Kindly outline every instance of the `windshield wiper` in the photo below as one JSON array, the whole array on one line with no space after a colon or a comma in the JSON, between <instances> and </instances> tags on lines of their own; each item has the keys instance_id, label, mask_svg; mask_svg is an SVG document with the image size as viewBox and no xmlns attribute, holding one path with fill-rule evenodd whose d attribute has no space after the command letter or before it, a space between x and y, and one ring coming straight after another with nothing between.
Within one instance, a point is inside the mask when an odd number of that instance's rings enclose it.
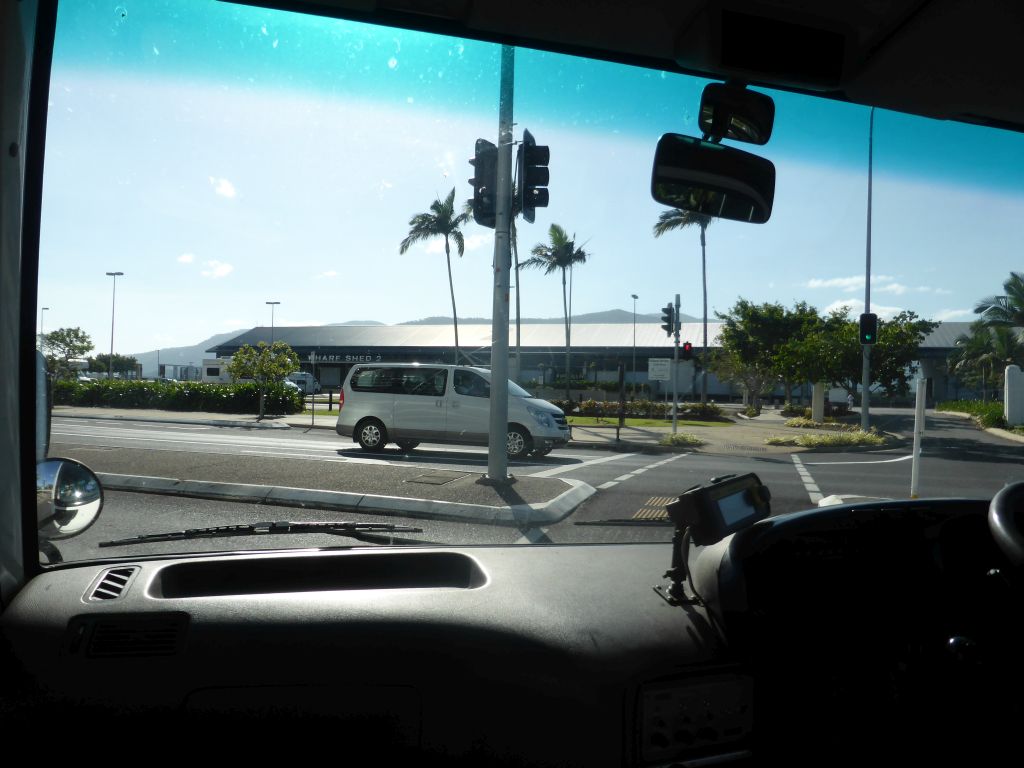
<instances>
[{"instance_id":1,"label":"windshield wiper","mask_svg":"<svg viewBox=\"0 0 1024 768\"><path fill-rule=\"evenodd\" d=\"M186 529L177 531L149 534L102 542L97 546L106 547L140 543L249 535L260 535L298 533L326 533L359 537L375 534L389 534L398 532L423 533L421 528L412 526L376 523L268 521L248 524L242 524Z\"/></svg>"}]
</instances>

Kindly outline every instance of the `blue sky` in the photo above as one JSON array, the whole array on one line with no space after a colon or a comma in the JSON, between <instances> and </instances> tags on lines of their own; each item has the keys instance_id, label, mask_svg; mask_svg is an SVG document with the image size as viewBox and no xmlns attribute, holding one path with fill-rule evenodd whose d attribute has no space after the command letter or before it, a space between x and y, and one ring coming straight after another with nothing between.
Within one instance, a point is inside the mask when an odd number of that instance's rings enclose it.
<instances>
[{"instance_id":1,"label":"blue sky","mask_svg":"<svg viewBox=\"0 0 1024 768\"><path fill-rule=\"evenodd\" d=\"M395 322L451 313L442 241L397 253L410 218L455 186L458 201L470 197L468 158L477 136L494 140L497 130L498 49L492 45L229 5L193 0L126 5L62 3L50 99L39 301L48 308L45 327L82 326L103 351L110 340L110 271L118 270L116 351L133 352L190 344L216 333L270 323L268 300L280 301L274 320L281 326L363 319ZM551 221L575 233L591 257L575 274L574 313L632 307L631 293L639 294L638 312L656 312L678 291L686 314L700 315L700 252L696 230L654 239L650 229L662 208L648 194L656 138L663 132L693 133L703 80L519 49L517 54L515 120L551 148L551 206L520 227L521 253L544 240ZM965 320L978 297L998 292L1010 269L1019 269L1024 212L1024 136L880 111L876 113L872 305L882 315L908 308L932 319ZM761 226L716 221L707 231L709 308L724 311L740 296L757 301L808 301L823 310L846 302L859 312L863 297L868 109L775 93L776 130L770 145L754 150L776 162L778 178L773 219ZM470 224L465 258L452 261L459 316L490 316L493 231ZM522 275L522 303L525 316L561 315L559 280L536 272Z\"/></svg>"}]
</instances>

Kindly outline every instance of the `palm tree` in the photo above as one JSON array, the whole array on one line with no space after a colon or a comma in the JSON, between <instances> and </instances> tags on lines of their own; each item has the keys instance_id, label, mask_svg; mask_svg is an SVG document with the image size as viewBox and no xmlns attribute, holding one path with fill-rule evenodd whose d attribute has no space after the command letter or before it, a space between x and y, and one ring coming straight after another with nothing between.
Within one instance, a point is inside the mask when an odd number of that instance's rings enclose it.
<instances>
[{"instance_id":1,"label":"palm tree","mask_svg":"<svg viewBox=\"0 0 1024 768\"><path fill-rule=\"evenodd\" d=\"M988 379L992 378L994 389L998 389L994 375L996 367L1022 363L1024 359L1024 345L1008 326L988 327L983 319L971 324L970 334L961 334L955 341L956 348L949 358L950 368L959 374L969 376L973 374L981 376L983 401L987 401Z\"/></svg>"},{"instance_id":2,"label":"palm tree","mask_svg":"<svg viewBox=\"0 0 1024 768\"><path fill-rule=\"evenodd\" d=\"M661 213L653 229L654 236L659 237L668 232L696 225L700 230L700 240L702 256L703 321L703 337L701 357L702 376L701 395L701 403L707 403L707 305L705 232L707 227L712 221L713 217L692 211L677 209L670 209Z\"/></svg>"},{"instance_id":3,"label":"palm tree","mask_svg":"<svg viewBox=\"0 0 1024 768\"><path fill-rule=\"evenodd\" d=\"M551 224L549 230L549 244L539 243L531 250L532 256L521 264L523 268L542 268L547 275L561 270L566 344L566 399L570 400L570 344L569 303L566 286L566 272L576 264L584 264L588 254L581 248L575 247L575 235L571 239L559 224Z\"/></svg>"},{"instance_id":4,"label":"palm tree","mask_svg":"<svg viewBox=\"0 0 1024 768\"><path fill-rule=\"evenodd\" d=\"M444 201L437 199L430 204L430 212L417 214L410 219L408 236L401 242L400 253L404 254L413 244L439 236L444 236L447 266L452 305L455 342L455 364L460 360L456 306L450 259L450 241L454 241L460 257L464 256L465 244L461 229L467 222L469 218L465 211L456 215L454 202L455 192L454 187Z\"/></svg>"},{"instance_id":5,"label":"palm tree","mask_svg":"<svg viewBox=\"0 0 1024 768\"><path fill-rule=\"evenodd\" d=\"M974 312L981 316L981 321L988 327L1011 327L1024 328L1024 273L1016 272L1011 272L1009 278L1002 284L1006 295L996 295L987 297L981 300L976 304ZM1024 330L1020 336L1024 341Z\"/></svg>"}]
</instances>

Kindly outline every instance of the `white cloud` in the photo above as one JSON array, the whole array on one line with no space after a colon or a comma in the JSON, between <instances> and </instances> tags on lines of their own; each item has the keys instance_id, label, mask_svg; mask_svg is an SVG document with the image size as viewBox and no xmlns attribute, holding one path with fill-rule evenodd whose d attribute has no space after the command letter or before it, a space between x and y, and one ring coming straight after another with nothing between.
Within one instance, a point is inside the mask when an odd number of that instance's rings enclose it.
<instances>
[{"instance_id":1,"label":"white cloud","mask_svg":"<svg viewBox=\"0 0 1024 768\"><path fill-rule=\"evenodd\" d=\"M834 301L822 310L823 314L827 314L844 306L849 307L851 311L851 315L858 315L864 311L864 303L861 299L848 298ZM871 311L883 319L890 318L903 311L903 308L880 305L872 303Z\"/></svg>"},{"instance_id":2,"label":"white cloud","mask_svg":"<svg viewBox=\"0 0 1024 768\"><path fill-rule=\"evenodd\" d=\"M233 265L214 260L203 263L208 268L201 271L201 273L204 277L217 278L221 278L226 276L232 272L234 268Z\"/></svg>"},{"instance_id":3,"label":"white cloud","mask_svg":"<svg viewBox=\"0 0 1024 768\"><path fill-rule=\"evenodd\" d=\"M182 253L177 259L178 263L188 264L193 263L195 258L194 254L188 253Z\"/></svg>"},{"instance_id":4,"label":"white cloud","mask_svg":"<svg viewBox=\"0 0 1024 768\"><path fill-rule=\"evenodd\" d=\"M328 270L319 274L318 277L333 278L337 276L338 272L334 270Z\"/></svg>"},{"instance_id":5,"label":"white cloud","mask_svg":"<svg viewBox=\"0 0 1024 768\"><path fill-rule=\"evenodd\" d=\"M891 293L895 295L902 295L907 291L907 287L899 283L891 282L875 287L875 292L887 293Z\"/></svg>"},{"instance_id":6,"label":"white cloud","mask_svg":"<svg viewBox=\"0 0 1024 768\"><path fill-rule=\"evenodd\" d=\"M236 190L233 184L228 180L224 178L216 178L211 176L209 179L210 183L213 187L216 194L229 198L234 198L236 195Z\"/></svg>"},{"instance_id":7,"label":"white cloud","mask_svg":"<svg viewBox=\"0 0 1024 768\"><path fill-rule=\"evenodd\" d=\"M974 315L973 311L965 309L944 309L933 314L929 319L940 321L946 321L961 320L970 317Z\"/></svg>"},{"instance_id":8,"label":"white cloud","mask_svg":"<svg viewBox=\"0 0 1024 768\"><path fill-rule=\"evenodd\" d=\"M933 293L940 295L950 295L954 292L946 289L936 288Z\"/></svg>"},{"instance_id":9,"label":"white cloud","mask_svg":"<svg viewBox=\"0 0 1024 768\"><path fill-rule=\"evenodd\" d=\"M821 279L823 278L812 278L804 285L809 288L841 288L846 291L851 292L864 287L865 283L865 279L863 275L857 276ZM893 276L883 275L872 275L872 284L890 283L894 281Z\"/></svg>"}]
</instances>

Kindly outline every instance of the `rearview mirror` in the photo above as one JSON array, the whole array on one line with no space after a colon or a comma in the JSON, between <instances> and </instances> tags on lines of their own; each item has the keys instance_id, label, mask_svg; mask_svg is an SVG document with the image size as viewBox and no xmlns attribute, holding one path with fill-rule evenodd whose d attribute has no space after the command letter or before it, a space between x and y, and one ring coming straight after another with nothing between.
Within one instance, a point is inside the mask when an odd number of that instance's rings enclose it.
<instances>
[{"instance_id":1,"label":"rearview mirror","mask_svg":"<svg viewBox=\"0 0 1024 768\"><path fill-rule=\"evenodd\" d=\"M718 218L763 224L770 218L774 196L775 180L775 166L768 160L743 151L679 134L664 134L658 142L652 174L652 196L656 201L665 205Z\"/></svg>"},{"instance_id":2,"label":"rearview mirror","mask_svg":"<svg viewBox=\"0 0 1024 768\"><path fill-rule=\"evenodd\" d=\"M699 116L699 126L704 135L709 138L726 139L762 145L766 144L771 136L775 112L774 101L767 95L749 90L740 86L717 83L711 83L705 87L702 93Z\"/></svg>"}]
</instances>

